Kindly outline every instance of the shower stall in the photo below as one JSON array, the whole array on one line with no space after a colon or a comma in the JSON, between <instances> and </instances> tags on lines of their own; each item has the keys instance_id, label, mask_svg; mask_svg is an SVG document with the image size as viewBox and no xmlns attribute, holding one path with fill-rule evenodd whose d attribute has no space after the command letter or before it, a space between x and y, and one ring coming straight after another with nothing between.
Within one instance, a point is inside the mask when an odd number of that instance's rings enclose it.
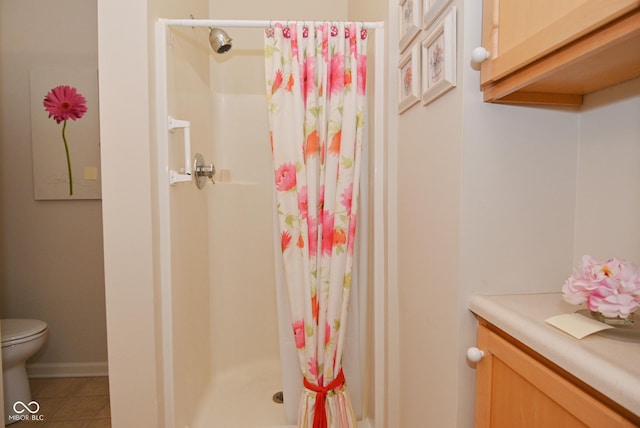
<instances>
[{"instance_id":1,"label":"shower stall","mask_svg":"<svg viewBox=\"0 0 640 428\"><path fill-rule=\"evenodd\" d=\"M273 177L264 81L263 32L273 21L182 20L160 19L156 25L157 182L160 263L163 382L166 427L294 427L302 383L281 272L274 237ZM367 167L363 169L360 229L358 233L357 287L353 286L348 327L349 342L344 363L348 386L360 427L377 428L382 426L384 394L384 290L383 157L384 31L381 23L368 23L371 39L369 50L369 126L364 150Z\"/></svg>"}]
</instances>

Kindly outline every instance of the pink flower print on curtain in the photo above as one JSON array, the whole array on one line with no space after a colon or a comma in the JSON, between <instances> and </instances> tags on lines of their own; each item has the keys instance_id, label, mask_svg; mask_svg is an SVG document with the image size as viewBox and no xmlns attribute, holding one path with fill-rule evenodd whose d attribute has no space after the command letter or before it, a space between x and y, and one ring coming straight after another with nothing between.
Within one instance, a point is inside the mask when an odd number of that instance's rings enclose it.
<instances>
[{"instance_id":1,"label":"pink flower print on curtain","mask_svg":"<svg viewBox=\"0 0 640 428\"><path fill-rule=\"evenodd\" d=\"M279 191L288 191L294 188L296 184L296 169L294 164L288 163L289 164L284 164L279 167L276 172L276 189Z\"/></svg>"},{"instance_id":2,"label":"pink flower print on curtain","mask_svg":"<svg viewBox=\"0 0 640 428\"><path fill-rule=\"evenodd\" d=\"M305 344L305 337L304 320L301 319L293 323L293 329L296 346L299 350L300 349L304 348Z\"/></svg>"},{"instance_id":3,"label":"pink flower print on curtain","mask_svg":"<svg viewBox=\"0 0 640 428\"><path fill-rule=\"evenodd\" d=\"M346 327L354 252L366 95L366 31L360 23L336 24L324 23L308 26L303 23L292 23L288 25L277 24L265 32L265 78L269 115L279 229L282 237L282 253L295 341L305 386L300 403L298 427L303 428L355 428L356 424L345 383L341 362L346 336Z\"/></svg>"}]
</instances>

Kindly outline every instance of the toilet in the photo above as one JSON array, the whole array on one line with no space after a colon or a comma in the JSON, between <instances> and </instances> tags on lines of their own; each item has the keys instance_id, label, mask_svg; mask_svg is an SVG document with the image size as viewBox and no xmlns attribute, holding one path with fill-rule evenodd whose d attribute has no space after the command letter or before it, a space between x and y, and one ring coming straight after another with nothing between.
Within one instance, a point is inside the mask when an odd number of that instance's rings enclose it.
<instances>
[{"instance_id":1,"label":"toilet","mask_svg":"<svg viewBox=\"0 0 640 428\"><path fill-rule=\"evenodd\" d=\"M21 415L25 415L25 407L16 405L17 413L14 409L14 404L19 401L27 405L32 401L30 388L25 365L26 361L36 353L45 343L47 332L47 325L44 321L33 319L1 319L0 324L2 360L5 425L20 420ZM32 405L30 409L34 409L36 405Z\"/></svg>"}]
</instances>

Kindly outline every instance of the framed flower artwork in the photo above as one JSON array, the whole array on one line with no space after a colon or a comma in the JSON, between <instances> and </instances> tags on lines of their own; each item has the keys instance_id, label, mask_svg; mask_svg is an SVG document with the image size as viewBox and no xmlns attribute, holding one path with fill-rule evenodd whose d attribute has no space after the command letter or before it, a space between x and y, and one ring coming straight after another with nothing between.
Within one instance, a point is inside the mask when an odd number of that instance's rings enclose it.
<instances>
[{"instance_id":1,"label":"framed flower artwork","mask_svg":"<svg viewBox=\"0 0 640 428\"><path fill-rule=\"evenodd\" d=\"M412 48L402 55L399 64L399 86L398 90L399 96L399 113L403 113L418 102L420 99L420 74L419 70L420 64L420 44L416 43Z\"/></svg>"},{"instance_id":2,"label":"framed flower artwork","mask_svg":"<svg viewBox=\"0 0 640 428\"><path fill-rule=\"evenodd\" d=\"M451 0L422 0L422 12L423 16L422 21L423 28L427 28L440 16L443 11L451 2Z\"/></svg>"},{"instance_id":3,"label":"framed flower artwork","mask_svg":"<svg viewBox=\"0 0 640 428\"><path fill-rule=\"evenodd\" d=\"M422 0L399 0L399 10L398 14L399 24L399 44L400 52L403 52L409 45L413 39L417 36L420 31L421 25L421 4Z\"/></svg>"},{"instance_id":4,"label":"framed flower artwork","mask_svg":"<svg viewBox=\"0 0 640 428\"><path fill-rule=\"evenodd\" d=\"M456 8L452 7L444 16L441 20L431 26L427 35L421 43L422 49L422 104L426 105L432 102L456 86Z\"/></svg>"},{"instance_id":5,"label":"framed flower artwork","mask_svg":"<svg viewBox=\"0 0 640 428\"><path fill-rule=\"evenodd\" d=\"M100 145L98 98L98 71L93 67L74 67L66 68L47 67L31 69L30 73L31 135L34 200L45 200L101 199Z\"/></svg>"}]
</instances>

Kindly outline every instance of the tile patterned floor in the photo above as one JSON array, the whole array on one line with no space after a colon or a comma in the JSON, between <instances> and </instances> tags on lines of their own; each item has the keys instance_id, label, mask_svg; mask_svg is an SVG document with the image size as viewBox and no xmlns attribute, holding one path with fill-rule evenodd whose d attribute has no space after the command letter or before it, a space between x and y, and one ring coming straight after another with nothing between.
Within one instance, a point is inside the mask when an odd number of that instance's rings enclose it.
<instances>
[{"instance_id":1,"label":"tile patterned floor","mask_svg":"<svg viewBox=\"0 0 640 428\"><path fill-rule=\"evenodd\" d=\"M74 377L72 378L39 378L30 380L33 400L37 401L40 406L38 414L42 420L32 421L21 421L10 424L10 428L34 427L41 428L111 428L108 377Z\"/></svg>"}]
</instances>

